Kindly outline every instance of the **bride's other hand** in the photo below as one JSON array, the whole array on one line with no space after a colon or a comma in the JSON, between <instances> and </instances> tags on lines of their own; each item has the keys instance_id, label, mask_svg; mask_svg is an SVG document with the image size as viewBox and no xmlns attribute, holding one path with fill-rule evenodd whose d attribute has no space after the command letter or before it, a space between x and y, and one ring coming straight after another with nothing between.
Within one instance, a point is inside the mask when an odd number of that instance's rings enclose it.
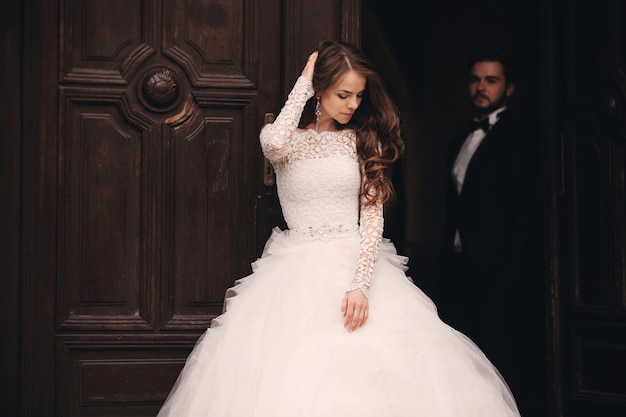
<instances>
[{"instance_id":1,"label":"bride's other hand","mask_svg":"<svg viewBox=\"0 0 626 417\"><path fill-rule=\"evenodd\" d=\"M344 318L344 327L350 332L354 331L354 330L363 326L366 322L368 318L369 308L368 299L360 289L356 289L345 293L342 305L342 314Z\"/></svg>"},{"instance_id":2,"label":"bride's other hand","mask_svg":"<svg viewBox=\"0 0 626 417\"><path fill-rule=\"evenodd\" d=\"M305 66L302 72L302 76L303 76L310 81L313 81L314 67L317 59L318 53L317 51L314 51L309 57Z\"/></svg>"}]
</instances>

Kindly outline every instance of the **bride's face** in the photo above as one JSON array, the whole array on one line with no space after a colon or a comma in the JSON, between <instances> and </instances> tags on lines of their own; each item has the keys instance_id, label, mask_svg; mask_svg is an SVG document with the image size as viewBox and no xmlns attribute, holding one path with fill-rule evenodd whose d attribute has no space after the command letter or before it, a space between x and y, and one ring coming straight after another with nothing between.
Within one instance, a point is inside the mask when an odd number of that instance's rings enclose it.
<instances>
[{"instance_id":1,"label":"bride's face","mask_svg":"<svg viewBox=\"0 0 626 417\"><path fill-rule=\"evenodd\" d=\"M354 70L350 70L343 75L339 77L337 82L320 95L320 103L321 109L320 122L324 119L333 119L340 124L345 124L350 121L354 113L361 103L363 93L366 87L366 78Z\"/></svg>"}]
</instances>

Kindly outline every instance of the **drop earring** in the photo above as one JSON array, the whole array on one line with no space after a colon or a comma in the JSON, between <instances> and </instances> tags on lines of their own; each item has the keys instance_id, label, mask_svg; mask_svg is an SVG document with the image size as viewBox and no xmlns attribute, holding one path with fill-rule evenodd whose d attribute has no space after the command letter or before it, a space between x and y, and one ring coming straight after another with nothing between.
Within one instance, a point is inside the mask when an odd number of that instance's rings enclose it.
<instances>
[{"instance_id":1,"label":"drop earring","mask_svg":"<svg viewBox=\"0 0 626 417\"><path fill-rule=\"evenodd\" d=\"M316 99L315 116L315 120L316 122L319 121L319 118L321 114L321 110L320 99L318 96Z\"/></svg>"}]
</instances>

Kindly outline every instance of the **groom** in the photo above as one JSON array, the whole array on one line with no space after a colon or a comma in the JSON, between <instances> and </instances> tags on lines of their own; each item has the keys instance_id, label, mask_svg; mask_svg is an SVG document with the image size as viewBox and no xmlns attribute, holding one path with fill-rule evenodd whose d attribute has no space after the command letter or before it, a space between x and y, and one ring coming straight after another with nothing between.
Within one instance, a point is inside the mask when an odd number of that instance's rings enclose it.
<instances>
[{"instance_id":1,"label":"groom","mask_svg":"<svg viewBox=\"0 0 626 417\"><path fill-rule=\"evenodd\" d=\"M469 62L469 95L474 111L474 118L469 129L451 142L448 155L445 224L442 247L435 264L434 298L442 320L471 338L483 351L503 375L520 402L523 366L521 347L523 331L520 310L523 256L526 196L526 186L523 156L523 136L521 127L506 108L515 88L515 69L512 60L500 52L487 51L474 54Z\"/></svg>"}]
</instances>

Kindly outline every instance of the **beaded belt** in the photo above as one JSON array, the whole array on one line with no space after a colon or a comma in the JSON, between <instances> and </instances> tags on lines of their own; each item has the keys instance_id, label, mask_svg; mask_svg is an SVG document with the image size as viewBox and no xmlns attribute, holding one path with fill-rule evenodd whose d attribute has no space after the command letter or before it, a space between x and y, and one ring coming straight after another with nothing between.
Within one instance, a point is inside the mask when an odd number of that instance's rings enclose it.
<instances>
[{"instance_id":1,"label":"beaded belt","mask_svg":"<svg viewBox=\"0 0 626 417\"><path fill-rule=\"evenodd\" d=\"M341 238L358 235L358 226L348 227L341 225L331 226L323 225L319 227L314 227L310 226L306 228L289 229L289 235L308 240L318 240L327 241L334 238Z\"/></svg>"}]
</instances>

